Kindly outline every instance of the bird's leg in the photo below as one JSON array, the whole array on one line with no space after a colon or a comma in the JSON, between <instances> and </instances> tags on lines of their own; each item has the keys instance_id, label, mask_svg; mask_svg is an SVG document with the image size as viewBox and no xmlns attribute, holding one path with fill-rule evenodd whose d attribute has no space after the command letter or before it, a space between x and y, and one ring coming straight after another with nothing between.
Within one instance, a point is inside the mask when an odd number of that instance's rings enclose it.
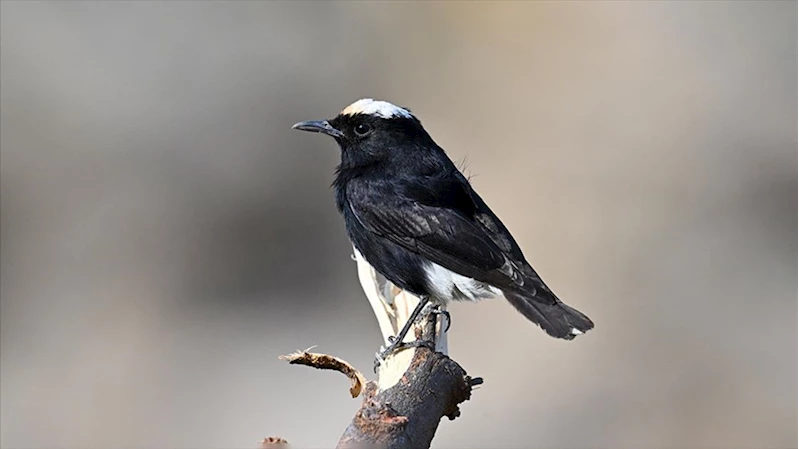
<instances>
[{"instance_id":1,"label":"bird's leg","mask_svg":"<svg viewBox=\"0 0 799 449\"><path fill-rule=\"evenodd\" d=\"M429 296L421 296L418 304L412 312L410 316L397 336L388 338L390 345L381 352L377 354L375 362L375 369L385 358L401 348L408 347L431 346L423 341L415 341L411 343L404 343L403 341L422 311L429 301Z\"/></svg>"},{"instance_id":2,"label":"bird's leg","mask_svg":"<svg viewBox=\"0 0 799 449\"><path fill-rule=\"evenodd\" d=\"M442 317L446 318L446 325L444 328L443 333L447 333L450 328L451 324L451 317L450 313L446 310L442 309L440 305L436 305L434 309L433 308L433 313L437 315L441 315Z\"/></svg>"},{"instance_id":3,"label":"bird's leg","mask_svg":"<svg viewBox=\"0 0 799 449\"><path fill-rule=\"evenodd\" d=\"M422 311L429 301L429 296L421 296L419 302L396 337L390 338L391 344L389 348L394 347L394 349L401 344L415 322L418 318ZM391 353L387 347L387 352Z\"/></svg>"}]
</instances>

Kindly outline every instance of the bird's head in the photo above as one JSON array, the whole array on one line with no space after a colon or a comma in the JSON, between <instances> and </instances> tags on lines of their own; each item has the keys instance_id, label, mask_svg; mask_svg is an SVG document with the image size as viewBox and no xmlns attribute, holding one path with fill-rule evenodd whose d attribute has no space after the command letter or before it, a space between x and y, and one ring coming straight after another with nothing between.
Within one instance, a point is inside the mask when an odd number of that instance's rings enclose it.
<instances>
[{"instance_id":1,"label":"bird's head","mask_svg":"<svg viewBox=\"0 0 799 449\"><path fill-rule=\"evenodd\" d=\"M298 122L291 128L300 130L325 134L335 138L342 152L342 168L366 165L381 161L407 158L431 148L437 147L419 121L409 110L384 101L369 99L361 99L348 106L333 119Z\"/></svg>"}]
</instances>

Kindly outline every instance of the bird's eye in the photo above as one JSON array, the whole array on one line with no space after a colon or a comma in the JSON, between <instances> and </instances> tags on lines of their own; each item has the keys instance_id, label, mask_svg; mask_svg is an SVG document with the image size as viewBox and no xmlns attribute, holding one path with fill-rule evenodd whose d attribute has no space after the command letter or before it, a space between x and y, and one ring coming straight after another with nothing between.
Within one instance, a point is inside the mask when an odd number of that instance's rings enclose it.
<instances>
[{"instance_id":1,"label":"bird's eye","mask_svg":"<svg viewBox=\"0 0 799 449\"><path fill-rule=\"evenodd\" d=\"M358 136L363 136L370 132L371 130L370 126L369 126L365 124L359 124L355 126L354 131Z\"/></svg>"}]
</instances>

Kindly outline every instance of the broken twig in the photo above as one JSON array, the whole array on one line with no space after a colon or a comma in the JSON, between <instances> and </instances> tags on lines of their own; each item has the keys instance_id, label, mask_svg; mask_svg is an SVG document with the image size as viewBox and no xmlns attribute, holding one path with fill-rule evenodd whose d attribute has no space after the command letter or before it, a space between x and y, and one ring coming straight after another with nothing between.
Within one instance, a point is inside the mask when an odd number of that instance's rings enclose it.
<instances>
[{"instance_id":1,"label":"broken twig","mask_svg":"<svg viewBox=\"0 0 799 449\"><path fill-rule=\"evenodd\" d=\"M298 351L288 355L281 355L279 359L288 361L291 364L296 364L303 365L325 370L333 370L341 372L349 378L351 382L350 393L353 398L358 397L361 393L366 382L365 377L349 363L337 357L325 354L316 353L312 353L305 351Z\"/></svg>"}]
</instances>

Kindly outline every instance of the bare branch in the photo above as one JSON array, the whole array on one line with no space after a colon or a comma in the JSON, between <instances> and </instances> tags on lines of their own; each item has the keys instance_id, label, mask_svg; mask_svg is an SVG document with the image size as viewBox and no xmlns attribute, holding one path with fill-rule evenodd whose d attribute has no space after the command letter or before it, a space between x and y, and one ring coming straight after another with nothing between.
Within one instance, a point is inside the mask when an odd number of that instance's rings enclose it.
<instances>
[{"instance_id":1,"label":"bare branch","mask_svg":"<svg viewBox=\"0 0 799 449\"><path fill-rule=\"evenodd\" d=\"M342 372L352 380L351 395L356 398L363 390L363 403L340 439L337 448L350 448L376 445L391 449L428 449L443 416L452 420L460 415L459 404L469 399L473 387L482 383L482 379L469 377L461 367L447 356L447 339L437 314L431 308L424 310L403 342L409 343L419 341L427 342L428 346L407 347L388 356L379 365L377 382L366 382L364 376L345 361L332 356L304 351L280 357L292 364L299 364ZM389 338L398 334L419 302L419 298L395 287L376 272L355 249L359 279L379 324L384 344L389 344Z\"/></svg>"},{"instance_id":2,"label":"bare branch","mask_svg":"<svg viewBox=\"0 0 799 449\"><path fill-rule=\"evenodd\" d=\"M444 354L422 347L406 351L412 354L411 363L399 382L385 390L380 390L374 382L367 384L362 405L340 439L337 448L348 448L372 445L393 449L429 448L442 416L453 420L460 415L459 404L470 397L472 387L475 383L458 364ZM434 325L427 319L425 329L432 331Z\"/></svg>"}]
</instances>

